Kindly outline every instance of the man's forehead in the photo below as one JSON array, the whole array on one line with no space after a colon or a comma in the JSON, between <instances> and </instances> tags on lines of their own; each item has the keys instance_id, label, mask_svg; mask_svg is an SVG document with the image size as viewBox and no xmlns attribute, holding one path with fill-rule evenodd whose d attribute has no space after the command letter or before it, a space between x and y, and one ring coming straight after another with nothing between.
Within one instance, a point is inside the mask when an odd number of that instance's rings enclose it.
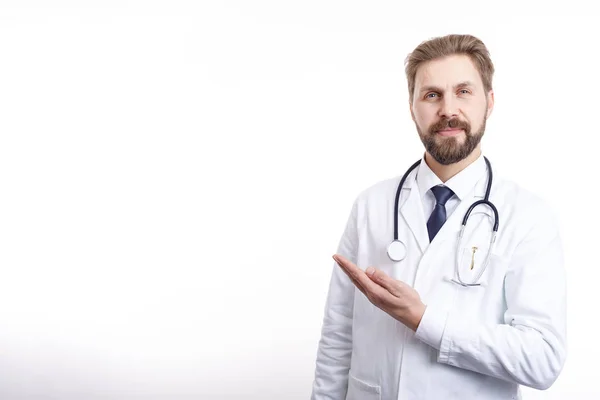
<instances>
[{"instance_id":1,"label":"man's forehead","mask_svg":"<svg viewBox=\"0 0 600 400\"><path fill-rule=\"evenodd\" d=\"M465 55L454 55L426 62L419 67L415 79L416 86L439 86L441 87L452 86L466 82L470 82L474 85L481 86L481 78L477 69L469 57Z\"/></svg>"}]
</instances>

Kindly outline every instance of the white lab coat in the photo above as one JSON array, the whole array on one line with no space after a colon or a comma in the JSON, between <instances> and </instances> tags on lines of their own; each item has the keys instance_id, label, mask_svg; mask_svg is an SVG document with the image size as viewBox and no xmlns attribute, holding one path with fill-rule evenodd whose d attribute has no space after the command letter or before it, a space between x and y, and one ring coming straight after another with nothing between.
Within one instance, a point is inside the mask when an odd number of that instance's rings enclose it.
<instances>
[{"instance_id":1,"label":"white lab coat","mask_svg":"<svg viewBox=\"0 0 600 400\"><path fill-rule=\"evenodd\" d=\"M537 197L511 182L500 179L495 171L490 199L499 211L500 223L496 245L489 265L481 279L483 286L466 288L450 282L455 276L455 248L463 216L471 203L484 197L487 180L486 173L449 217L433 241L429 243L425 217L416 180L417 168L407 178L400 197L399 238L407 245L408 253L402 262L391 262L385 250L393 238L395 193L401 176L380 182L365 190L356 198L337 252L354 262L363 270L374 265L394 278L414 286L428 307L416 333L372 304L334 263L325 309L321 338L318 348L312 400L383 400L520 399L519 384L540 389L548 388L557 378L564 364L566 355L566 287L561 239L553 212ZM491 209L479 205L471 214L459 253L463 279L470 278L474 246L478 246L474 260L479 266L486 254L493 222Z\"/></svg>"}]
</instances>

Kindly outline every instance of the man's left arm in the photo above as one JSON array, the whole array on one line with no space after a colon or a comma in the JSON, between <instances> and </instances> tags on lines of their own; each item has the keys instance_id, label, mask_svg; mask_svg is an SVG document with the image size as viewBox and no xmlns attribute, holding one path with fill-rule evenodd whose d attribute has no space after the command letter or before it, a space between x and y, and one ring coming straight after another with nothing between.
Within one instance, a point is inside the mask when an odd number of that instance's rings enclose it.
<instances>
[{"instance_id":1,"label":"man's left arm","mask_svg":"<svg viewBox=\"0 0 600 400\"><path fill-rule=\"evenodd\" d=\"M562 245L557 225L546 210L522 242L518 244L505 277L504 288L507 309L504 315L504 324L478 324L470 318L466 321L459 311L444 312L426 307L415 336L439 350L438 362L478 372L538 389L547 389L554 383L563 368L566 357L566 284Z\"/></svg>"}]
</instances>

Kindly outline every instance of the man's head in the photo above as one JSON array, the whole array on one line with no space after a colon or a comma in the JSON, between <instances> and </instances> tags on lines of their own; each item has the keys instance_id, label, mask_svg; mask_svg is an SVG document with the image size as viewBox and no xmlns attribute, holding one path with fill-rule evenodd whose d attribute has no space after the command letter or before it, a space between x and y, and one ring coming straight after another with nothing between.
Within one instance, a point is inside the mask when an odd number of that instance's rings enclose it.
<instances>
[{"instance_id":1,"label":"man's head","mask_svg":"<svg viewBox=\"0 0 600 400\"><path fill-rule=\"evenodd\" d=\"M486 121L492 111L494 103L492 84L494 68L487 49L481 40L469 35L447 35L421 43L406 59L405 71L408 83L411 116L427 152L440 164L447 165L461 161L471 154L477 148L484 133Z\"/></svg>"}]
</instances>

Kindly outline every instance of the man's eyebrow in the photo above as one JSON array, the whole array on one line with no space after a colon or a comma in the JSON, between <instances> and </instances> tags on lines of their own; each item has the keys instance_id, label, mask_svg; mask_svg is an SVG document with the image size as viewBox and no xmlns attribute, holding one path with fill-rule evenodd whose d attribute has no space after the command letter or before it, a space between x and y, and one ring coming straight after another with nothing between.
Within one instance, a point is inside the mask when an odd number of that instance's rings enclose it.
<instances>
[{"instance_id":1,"label":"man's eyebrow","mask_svg":"<svg viewBox=\"0 0 600 400\"><path fill-rule=\"evenodd\" d=\"M466 87L473 87L476 85L470 81L464 81L454 86L454 90L455 89Z\"/></svg>"},{"instance_id":2,"label":"man's eyebrow","mask_svg":"<svg viewBox=\"0 0 600 400\"><path fill-rule=\"evenodd\" d=\"M454 85L454 90L461 88L467 87L471 87L476 86L470 81L464 81ZM443 89L440 88L435 86L426 86L422 88L421 88L420 92L434 91L435 92L443 92Z\"/></svg>"}]
</instances>

